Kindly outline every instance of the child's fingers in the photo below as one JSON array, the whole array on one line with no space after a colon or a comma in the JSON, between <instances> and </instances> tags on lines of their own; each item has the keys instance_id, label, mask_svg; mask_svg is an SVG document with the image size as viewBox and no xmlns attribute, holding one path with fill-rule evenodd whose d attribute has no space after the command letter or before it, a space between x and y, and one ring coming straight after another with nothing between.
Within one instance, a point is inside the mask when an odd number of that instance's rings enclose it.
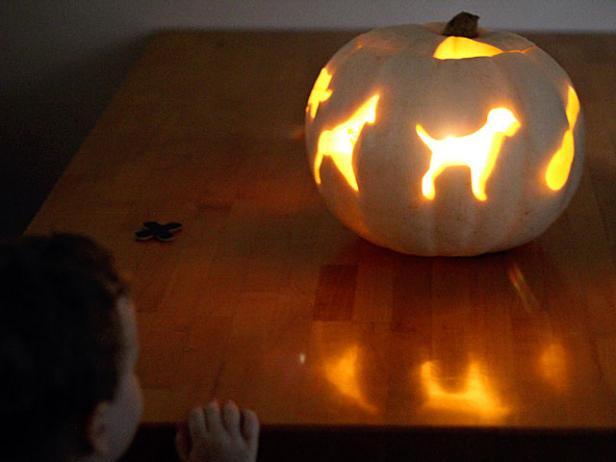
<instances>
[{"instance_id":1,"label":"child's fingers","mask_svg":"<svg viewBox=\"0 0 616 462\"><path fill-rule=\"evenodd\" d=\"M210 402L207 406L205 410L205 415L207 427L208 431L216 435L224 434L224 429L221 417L221 413L220 408L218 402L214 400Z\"/></svg>"},{"instance_id":2,"label":"child's fingers","mask_svg":"<svg viewBox=\"0 0 616 462\"><path fill-rule=\"evenodd\" d=\"M260 426L257 416L252 410L246 409L242 409L243 421L242 429L242 433L244 437L251 445L255 444L256 445L258 441L259 430Z\"/></svg>"},{"instance_id":3,"label":"child's fingers","mask_svg":"<svg viewBox=\"0 0 616 462\"><path fill-rule=\"evenodd\" d=\"M194 442L203 438L206 436L207 432L206 420L202 406L199 406L192 409L189 414L188 423L189 430L191 439Z\"/></svg>"},{"instance_id":4,"label":"child's fingers","mask_svg":"<svg viewBox=\"0 0 616 462\"><path fill-rule=\"evenodd\" d=\"M238 408L236 404L232 401L227 401L224 406L222 410L222 418L224 426L228 432L233 436L240 436L240 413Z\"/></svg>"},{"instance_id":5,"label":"child's fingers","mask_svg":"<svg viewBox=\"0 0 616 462\"><path fill-rule=\"evenodd\" d=\"M190 447L191 447L189 439L188 431L187 427L185 423L181 423L178 427L175 439L176 450L181 461L184 462L188 461L190 453Z\"/></svg>"}]
</instances>

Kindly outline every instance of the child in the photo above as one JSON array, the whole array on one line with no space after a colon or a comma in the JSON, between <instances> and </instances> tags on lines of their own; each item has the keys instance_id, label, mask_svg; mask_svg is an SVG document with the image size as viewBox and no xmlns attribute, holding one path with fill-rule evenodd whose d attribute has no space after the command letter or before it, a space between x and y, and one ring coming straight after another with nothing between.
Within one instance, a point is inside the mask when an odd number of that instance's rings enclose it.
<instances>
[{"instance_id":1,"label":"child","mask_svg":"<svg viewBox=\"0 0 616 462\"><path fill-rule=\"evenodd\" d=\"M128 286L115 271L111 255L87 237L66 234L47 236L28 236L14 243L0 244L0 392L1 407L0 415L5 428L0 459L7 461L113 461L118 459L130 444L136 430L142 410L141 391L134 370L138 354L134 311ZM192 410L176 436L178 455L183 462L255 462L260 427L253 411L239 409L232 401L221 407L213 401L205 409L198 407Z\"/></svg>"}]
</instances>

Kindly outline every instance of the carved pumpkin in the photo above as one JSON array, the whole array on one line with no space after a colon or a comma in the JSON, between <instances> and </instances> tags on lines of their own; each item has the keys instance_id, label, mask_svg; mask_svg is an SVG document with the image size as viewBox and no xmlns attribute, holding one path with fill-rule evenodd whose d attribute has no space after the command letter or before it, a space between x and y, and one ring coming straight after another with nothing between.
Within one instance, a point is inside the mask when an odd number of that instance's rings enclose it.
<instances>
[{"instance_id":1,"label":"carved pumpkin","mask_svg":"<svg viewBox=\"0 0 616 462\"><path fill-rule=\"evenodd\" d=\"M330 210L347 226L372 243L405 253L420 255L472 255L503 250L525 243L541 234L564 210L579 184L583 161L583 120L578 98L567 74L550 56L520 35L476 28L476 16L463 13L447 24L407 25L376 29L357 37L340 49L320 72L306 106L306 141L310 167L319 190Z\"/></svg>"}]
</instances>

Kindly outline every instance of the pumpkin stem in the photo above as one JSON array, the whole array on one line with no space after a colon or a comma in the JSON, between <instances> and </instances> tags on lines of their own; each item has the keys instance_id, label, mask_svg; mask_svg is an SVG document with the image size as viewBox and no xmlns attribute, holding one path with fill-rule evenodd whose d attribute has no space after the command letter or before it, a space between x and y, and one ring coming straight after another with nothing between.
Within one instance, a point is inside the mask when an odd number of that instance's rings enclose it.
<instances>
[{"instance_id":1,"label":"pumpkin stem","mask_svg":"<svg viewBox=\"0 0 616 462\"><path fill-rule=\"evenodd\" d=\"M447 24L442 34L446 36L458 36L470 38L478 37L478 33L477 29L479 16L466 12L461 12L451 19Z\"/></svg>"}]
</instances>

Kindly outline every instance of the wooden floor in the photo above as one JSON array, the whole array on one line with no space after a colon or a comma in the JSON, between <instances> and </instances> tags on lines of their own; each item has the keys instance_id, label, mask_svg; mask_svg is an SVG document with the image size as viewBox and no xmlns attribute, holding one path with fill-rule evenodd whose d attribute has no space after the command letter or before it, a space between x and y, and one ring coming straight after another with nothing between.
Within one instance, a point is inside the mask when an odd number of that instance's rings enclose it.
<instances>
[{"instance_id":1,"label":"wooden floor","mask_svg":"<svg viewBox=\"0 0 616 462\"><path fill-rule=\"evenodd\" d=\"M526 35L551 54L571 75L586 113L587 161L581 185L566 213L537 241L507 252L472 258L425 258L405 256L371 245L342 226L327 210L311 178L303 142L304 107L312 83L328 58L356 33L344 32L171 32L158 35L153 40L31 224L28 234L59 230L89 234L114 251L121 269L133 283L142 347L138 371L146 397L144 423L155 429L181 419L191 405L214 398L230 398L256 410L270 435L299 428L380 431L390 428L406 431L484 431L592 432L596 435L616 432L616 200L616 35ZM132 234L146 220L180 221L185 227L174 243L135 242Z\"/></svg>"}]
</instances>

